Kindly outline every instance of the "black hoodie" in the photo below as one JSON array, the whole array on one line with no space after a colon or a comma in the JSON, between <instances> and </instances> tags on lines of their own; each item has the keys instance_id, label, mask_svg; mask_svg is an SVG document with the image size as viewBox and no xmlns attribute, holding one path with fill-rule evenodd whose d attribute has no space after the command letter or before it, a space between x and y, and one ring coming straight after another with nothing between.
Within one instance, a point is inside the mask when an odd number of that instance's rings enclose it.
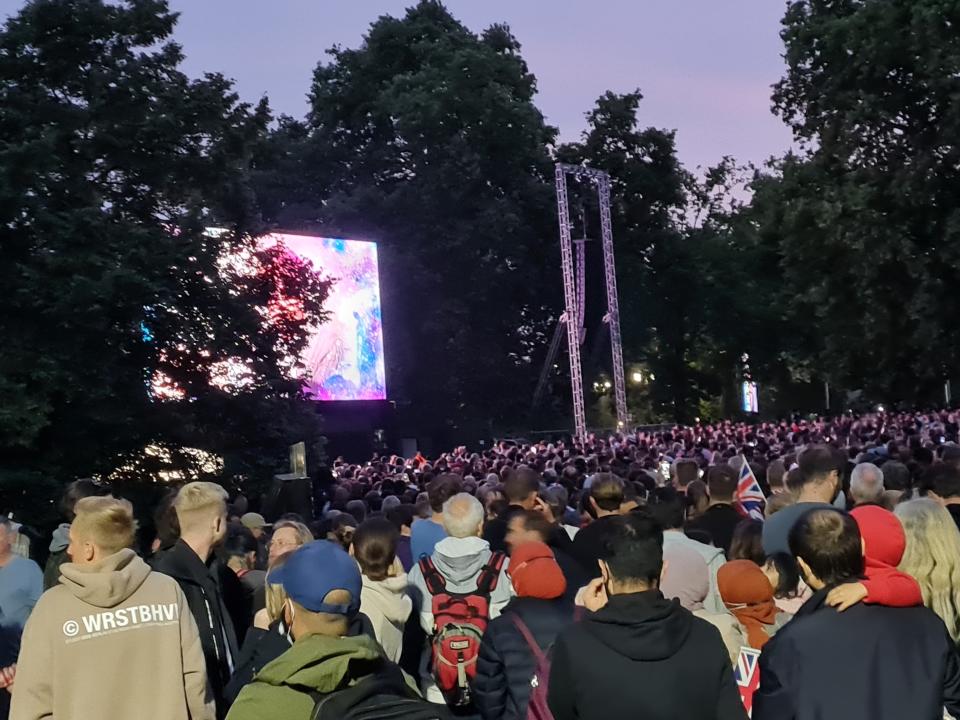
<instances>
[{"instance_id":1,"label":"black hoodie","mask_svg":"<svg viewBox=\"0 0 960 720\"><path fill-rule=\"evenodd\" d=\"M727 651L716 628L682 608L676 600L666 600L658 589L612 597L606 606L562 633L554 647L549 685L549 704L555 720L628 720L743 720L747 717L737 690Z\"/></svg>"}]
</instances>

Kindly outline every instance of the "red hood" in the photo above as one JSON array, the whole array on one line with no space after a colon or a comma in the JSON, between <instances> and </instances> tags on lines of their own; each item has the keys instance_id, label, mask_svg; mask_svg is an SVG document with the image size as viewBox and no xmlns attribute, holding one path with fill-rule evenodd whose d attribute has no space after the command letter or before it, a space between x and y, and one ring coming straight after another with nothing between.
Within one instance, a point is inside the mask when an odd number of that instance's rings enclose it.
<instances>
[{"instance_id":1,"label":"red hood","mask_svg":"<svg viewBox=\"0 0 960 720\"><path fill-rule=\"evenodd\" d=\"M894 567L898 566L903 556L906 542L904 530L898 518L892 513L878 506L862 506L854 509L851 514L857 523L865 545L865 557L870 560Z\"/></svg>"}]
</instances>

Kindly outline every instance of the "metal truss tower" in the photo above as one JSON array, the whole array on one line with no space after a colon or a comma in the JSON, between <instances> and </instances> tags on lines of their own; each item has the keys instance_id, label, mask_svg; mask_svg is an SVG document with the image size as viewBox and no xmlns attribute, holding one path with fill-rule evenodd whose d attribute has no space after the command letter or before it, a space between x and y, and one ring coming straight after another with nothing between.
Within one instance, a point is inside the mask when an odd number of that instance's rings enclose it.
<instances>
[{"instance_id":1,"label":"metal truss tower","mask_svg":"<svg viewBox=\"0 0 960 720\"><path fill-rule=\"evenodd\" d=\"M601 220L601 228L607 301L607 312L604 318L610 332L616 408L619 428L625 428L630 421L627 406L620 326L610 205L610 179L607 173L584 166L556 163L555 174L561 249L561 258L566 310L561 320L566 324L574 414L574 433L577 440L583 441L587 435L580 348L582 333L585 292L584 253L583 242L578 245L576 272L574 265L573 241L571 235L567 186L567 175L593 183L597 188Z\"/></svg>"}]
</instances>

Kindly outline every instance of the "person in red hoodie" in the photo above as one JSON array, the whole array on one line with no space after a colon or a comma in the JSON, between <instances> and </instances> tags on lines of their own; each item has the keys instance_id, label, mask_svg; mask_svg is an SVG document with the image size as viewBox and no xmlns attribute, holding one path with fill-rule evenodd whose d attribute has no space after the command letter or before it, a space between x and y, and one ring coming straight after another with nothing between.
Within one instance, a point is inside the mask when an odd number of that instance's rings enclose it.
<instances>
[{"instance_id":1,"label":"person in red hoodie","mask_svg":"<svg viewBox=\"0 0 960 720\"><path fill-rule=\"evenodd\" d=\"M923 604L920 586L913 577L896 569L904 554L906 542L905 532L898 518L892 513L878 506L860 506L850 513L858 524L864 546L865 578L860 582L840 585L828 594L826 603L841 612L859 602L894 607L909 607Z\"/></svg>"}]
</instances>

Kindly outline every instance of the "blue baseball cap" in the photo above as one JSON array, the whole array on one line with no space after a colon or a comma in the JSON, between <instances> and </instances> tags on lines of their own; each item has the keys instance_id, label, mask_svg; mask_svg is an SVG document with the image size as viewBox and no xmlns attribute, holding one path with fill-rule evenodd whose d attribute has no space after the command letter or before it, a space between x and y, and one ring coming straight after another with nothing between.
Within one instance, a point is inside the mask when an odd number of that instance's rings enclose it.
<instances>
[{"instance_id":1,"label":"blue baseball cap","mask_svg":"<svg viewBox=\"0 0 960 720\"><path fill-rule=\"evenodd\" d=\"M359 568L355 560L338 545L326 540L317 540L302 546L290 555L283 565L270 573L270 582L282 585L287 595L299 605L312 612L325 613L351 617L359 611L362 582ZM333 590L349 591L351 598L350 604L326 604L323 599Z\"/></svg>"}]
</instances>

